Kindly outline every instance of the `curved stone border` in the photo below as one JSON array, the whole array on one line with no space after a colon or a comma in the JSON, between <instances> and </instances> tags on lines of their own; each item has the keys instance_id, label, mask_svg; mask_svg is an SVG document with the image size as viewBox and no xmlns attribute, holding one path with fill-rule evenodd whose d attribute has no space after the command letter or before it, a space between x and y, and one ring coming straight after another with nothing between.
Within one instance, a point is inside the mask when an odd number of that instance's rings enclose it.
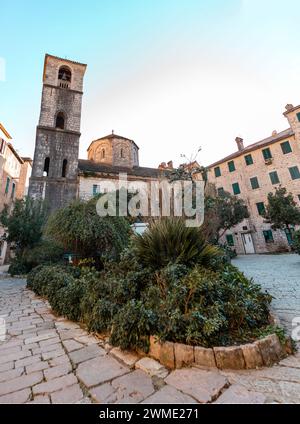
<instances>
[{"instance_id":1,"label":"curved stone border","mask_svg":"<svg viewBox=\"0 0 300 424\"><path fill-rule=\"evenodd\" d=\"M278 362L287 355L287 350L281 344L276 334L272 334L255 342L238 346L206 348L176 343L168 342L160 343L158 339L154 336L150 336L150 345L149 356L159 361L163 365L171 369L178 368L188 365L194 365L208 368L231 369L255 369L264 366L270 366Z\"/></svg>"}]
</instances>

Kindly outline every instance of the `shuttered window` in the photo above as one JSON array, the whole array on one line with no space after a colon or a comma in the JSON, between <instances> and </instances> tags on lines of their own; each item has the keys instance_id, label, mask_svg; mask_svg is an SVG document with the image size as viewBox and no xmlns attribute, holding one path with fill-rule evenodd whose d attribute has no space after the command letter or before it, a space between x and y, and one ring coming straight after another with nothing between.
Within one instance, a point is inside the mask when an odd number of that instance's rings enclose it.
<instances>
[{"instance_id":1,"label":"shuttered window","mask_svg":"<svg viewBox=\"0 0 300 424\"><path fill-rule=\"evenodd\" d=\"M221 175L221 171L219 166L215 168L214 169L215 177L220 177Z\"/></svg>"},{"instance_id":2,"label":"shuttered window","mask_svg":"<svg viewBox=\"0 0 300 424\"><path fill-rule=\"evenodd\" d=\"M229 163L228 161L228 166L229 172L234 172L235 170L235 166L234 161L230 161Z\"/></svg>"},{"instance_id":3,"label":"shuttered window","mask_svg":"<svg viewBox=\"0 0 300 424\"><path fill-rule=\"evenodd\" d=\"M236 195L237 195L241 193L239 185L239 183L234 183L232 184L233 194Z\"/></svg>"},{"instance_id":4,"label":"shuttered window","mask_svg":"<svg viewBox=\"0 0 300 424\"><path fill-rule=\"evenodd\" d=\"M252 189L256 189L259 188L259 184L258 179L257 177L252 177L254 178L250 178L250 181Z\"/></svg>"},{"instance_id":5,"label":"shuttered window","mask_svg":"<svg viewBox=\"0 0 300 424\"><path fill-rule=\"evenodd\" d=\"M263 215L265 212L265 207L263 202L260 202L256 203L256 204L259 215Z\"/></svg>"},{"instance_id":6,"label":"shuttered window","mask_svg":"<svg viewBox=\"0 0 300 424\"><path fill-rule=\"evenodd\" d=\"M280 183L277 171L272 171L274 172L270 172L269 174L271 182L274 186L274 184L278 184Z\"/></svg>"},{"instance_id":7,"label":"shuttered window","mask_svg":"<svg viewBox=\"0 0 300 424\"><path fill-rule=\"evenodd\" d=\"M288 141L281 143L281 147L283 154L287 154L292 152L292 151L289 141Z\"/></svg>"},{"instance_id":8,"label":"shuttered window","mask_svg":"<svg viewBox=\"0 0 300 424\"><path fill-rule=\"evenodd\" d=\"M294 166L294 167L289 168L289 170L291 177L293 180L298 179L300 178L300 174L298 166Z\"/></svg>"},{"instance_id":9,"label":"shuttered window","mask_svg":"<svg viewBox=\"0 0 300 424\"><path fill-rule=\"evenodd\" d=\"M253 159L251 154L249 154L244 157L245 159L246 165L248 166L253 164Z\"/></svg>"}]
</instances>

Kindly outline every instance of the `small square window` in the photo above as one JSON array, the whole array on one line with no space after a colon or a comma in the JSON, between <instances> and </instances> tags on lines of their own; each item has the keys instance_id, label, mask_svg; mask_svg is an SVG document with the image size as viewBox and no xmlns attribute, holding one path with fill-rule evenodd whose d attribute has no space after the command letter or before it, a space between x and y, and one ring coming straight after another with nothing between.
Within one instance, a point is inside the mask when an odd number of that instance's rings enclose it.
<instances>
[{"instance_id":1,"label":"small square window","mask_svg":"<svg viewBox=\"0 0 300 424\"><path fill-rule=\"evenodd\" d=\"M259 184L258 179L257 177L252 177L254 178L250 178L250 181L252 189L257 189L259 188Z\"/></svg>"},{"instance_id":2,"label":"small square window","mask_svg":"<svg viewBox=\"0 0 300 424\"><path fill-rule=\"evenodd\" d=\"M234 161L230 161L229 163L228 161L228 166L229 172L234 172L235 170L235 166Z\"/></svg>"},{"instance_id":3,"label":"small square window","mask_svg":"<svg viewBox=\"0 0 300 424\"><path fill-rule=\"evenodd\" d=\"M264 159L267 160L272 158L272 156L270 148L265 148L267 149L263 149L262 151Z\"/></svg>"},{"instance_id":4,"label":"small square window","mask_svg":"<svg viewBox=\"0 0 300 424\"><path fill-rule=\"evenodd\" d=\"M293 180L298 179L300 178L300 174L298 166L294 166L294 167L289 168L289 170L291 177Z\"/></svg>"},{"instance_id":5,"label":"small square window","mask_svg":"<svg viewBox=\"0 0 300 424\"><path fill-rule=\"evenodd\" d=\"M266 243L270 243L274 242L272 230L264 230L263 233L265 240Z\"/></svg>"},{"instance_id":6,"label":"small square window","mask_svg":"<svg viewBox=\"0 0 300 424\"><path fill-rule=\"evenodd\" d=\"M264 215L265 211L265 207L263 202L259 202L257 203L256 204L258 213L260 214L258 215L262 215L260 216Z\"/></svg>"},{"instance_id":7,"label":"small square window","mask_svg":"<svg viewBox=\"0 0 300 424\"><path fill-rule=\"evenodd\" d=\"M249 154L244 157L245 159L246 165L248 166L253 164L253 159L251 154Z\"/></svg>"},{"instance_id":8,"label":"small square window","mask_svg":"<svg viewBox=\"0 0 300 424\"><path fill-rule=\"evenodd\" d=\"M232 184L233 194L236 195L237 195L241 193L239 185L239 183L234 183Z\"/></svg>"},{"instance_id":9,"label":"small square window","mask_svg":"<svg viewBox=\"0 0 300 424\"><path fill-rule=\"evenodd\" d=\"M228 246L234 246L234 239L232 234L227 234L226 237L226 239Z\"/></svg>"},{"instance_id":10,"label":"small square window","mask_svg":"<svg viewBox=\"0 0 300 424\"><path fill-rule=\"evenodd\" d=\"M291 146L289 142L290 141L286 141L286 142L281 143L281 147L283 154L287 154L292 152Z\"/></svg>"},{"instance_id":11,"label":"small square window","mask_svg":"<svg viewBox=\"0 0 300 424\"><path fill-rule=\"evenodd\" d=\"M270 172L269 174L271 182L274 186L274 184L278 184L280 183L277 171L272 171L274 172Z\"/></svg>"},{"instance_id":12,"label":"small square window","mask_svg":"<svg viewBox=\"0 0 300 424\"><path fill-rule=\"evenodd\" d=\"M221 175L221 171L219 166L215 168L214 169L215 177L220 177Z\"/></svg>"}]
</instances>

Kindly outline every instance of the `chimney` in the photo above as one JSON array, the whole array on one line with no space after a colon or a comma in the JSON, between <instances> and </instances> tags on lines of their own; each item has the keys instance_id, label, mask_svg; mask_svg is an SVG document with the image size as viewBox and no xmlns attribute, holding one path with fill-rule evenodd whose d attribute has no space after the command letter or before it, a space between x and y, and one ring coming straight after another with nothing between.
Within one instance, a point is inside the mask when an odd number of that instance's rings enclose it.
<instances>
[{"instance_id":1,"label":"chimney","mask_svg":"<svg viewBox=\"0 0 300 424\"><path fill-rule=\"evenodd\" d=\"M243 139L239 137L236 137L235 142L236 140L237 146L239 151L241 151L245 148L244 147Z\"/></svg>"},{"instance_id":2,"label":"chimney","mask_svg":"<svg viewBox=\"0 0 300 424\"><path fill-rule=\"evenodd\" d=\"M170 169L173 169L173 161L172 160L167 163L167 167Z\"/></svg>"},{"instance_id":3,"label":"chimney","mask_svg":"<svg viewBox=\"0 0 300 424\"><path fill-rule=\"evenodd\" d=\"M158 169L165 169L166 168L166 164L167 163L163 162L159 164L161 165L158 166Z\"/></svg>"}]
</instances>

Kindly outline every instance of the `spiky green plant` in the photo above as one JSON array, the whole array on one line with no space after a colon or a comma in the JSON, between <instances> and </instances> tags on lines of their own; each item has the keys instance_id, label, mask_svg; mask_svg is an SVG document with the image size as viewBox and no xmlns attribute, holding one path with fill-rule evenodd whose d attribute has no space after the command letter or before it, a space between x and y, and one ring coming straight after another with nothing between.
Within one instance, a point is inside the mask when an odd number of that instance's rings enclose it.
<instances>
[{"instance_id":1,"label":"spiky green plant","mask_svg":"<svg viewBox=\"0 0 300 424\"><path fill-rule=\"evenodd\" d=\"M150 224L150 227L141 235L136 235L133 242L138 260L142 265L154 269L159 269L168 265L176 263L183 264L187 266L191 266L195 264L201 264L205 266L209 266L211 262L219 255L219 250L217 247L207 244L202 233L200 228L194 227L186 227L185 222L182 218L163 218Z\"/></svg>"}]
</instances>

